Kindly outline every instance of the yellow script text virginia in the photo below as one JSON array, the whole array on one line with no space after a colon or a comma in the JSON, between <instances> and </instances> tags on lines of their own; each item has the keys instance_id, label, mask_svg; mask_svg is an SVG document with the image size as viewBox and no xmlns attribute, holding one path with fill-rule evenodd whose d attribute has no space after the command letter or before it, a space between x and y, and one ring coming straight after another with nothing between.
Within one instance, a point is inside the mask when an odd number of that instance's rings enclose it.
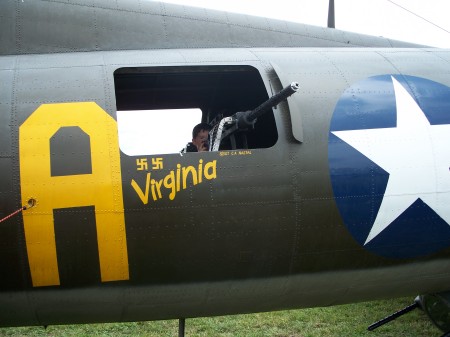
<instances>
[{"instance_id":1,"label":"yellow script text virginia","mask_svg":"<svg viewBox=\"0 0 450 337\"><path fill-rule=\"evenodd\" d=\"M182 167L179 163L176 170L171 170L163 179L157 180L151 178L151 172L146 174L145 192L140 187L134 179L132 179L131 184L143 204L148 204L150 192L153 200L156 201L163 198L164 195L168 195L169 200L174 200L177 193L191 185L196 185L203 182L204 179L208 180L217 179L216 168L217 161L215 160L204 164L202 158L199 162L197 167L193 166Z\"/></svg>"}]
</instances>

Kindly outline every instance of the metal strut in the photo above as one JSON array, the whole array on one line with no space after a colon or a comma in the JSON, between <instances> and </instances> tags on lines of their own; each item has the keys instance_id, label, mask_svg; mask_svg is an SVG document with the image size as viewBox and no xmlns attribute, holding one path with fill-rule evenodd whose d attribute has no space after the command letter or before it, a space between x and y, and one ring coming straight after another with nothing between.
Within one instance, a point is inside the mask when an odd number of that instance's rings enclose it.
<instances>
[{"instance_id":1,"label":"metal strut","mask_svg":"<svg viewBox=\"0 0 450 337\"><path fill-rule=\"evenodd\" d=\"M180 318L179 321L179 330L178 337L185 337L185 318Z\"/></svg>"},{"instance_id":2,"label":"metal strut","mask_svg":"<svg viewBox=\"0 0 450 337\"><path fill-rule=\"evenodd\" d=\"M398 311L393 314L386 317L374 323L368 327L368 330L371 331L393 320L421 306L420 305L420 304L417 298L416 298L415 302L401 310Z\"/></svg>"}]
</instances>

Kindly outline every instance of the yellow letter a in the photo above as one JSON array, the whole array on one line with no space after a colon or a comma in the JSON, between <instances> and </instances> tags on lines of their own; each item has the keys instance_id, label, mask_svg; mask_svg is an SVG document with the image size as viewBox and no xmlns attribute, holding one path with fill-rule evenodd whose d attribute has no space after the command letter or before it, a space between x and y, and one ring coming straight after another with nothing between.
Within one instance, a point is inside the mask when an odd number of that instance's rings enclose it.
<instances>
[{"instance_id":1,"label":"yellow letter a","mask_svg":"<svg viewBox=\"0 0 450 337\"><path fill-rule=\"evenodd\" d=\"M39 107L21 126L19 132L20 175L22 201L25 205L30 197L36 198L37 206L24 212L23 216L26 244L33 286L60 285L55 238L53 214L53 209L87 206L95 206L95 214L101 277L102 282L129 279L127 247L124 216L120 159L116 121L96 104L89 102L81 103L45 104ZM49 140L60 128L69 126L79 126L90 138L92 165L92 174L86 174L51 177Z\"/></svg>"}]
</instances>

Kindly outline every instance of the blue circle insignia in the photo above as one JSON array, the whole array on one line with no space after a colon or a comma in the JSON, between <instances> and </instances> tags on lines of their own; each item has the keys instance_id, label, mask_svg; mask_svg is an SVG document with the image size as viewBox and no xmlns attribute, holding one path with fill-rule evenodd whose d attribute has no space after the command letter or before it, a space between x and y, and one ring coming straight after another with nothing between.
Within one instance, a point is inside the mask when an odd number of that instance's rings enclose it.
<instances>
[{"instance_id":1,"label":"blue circle insignia","mask_svg":"<svg viewBox=\"0 0 450 337\"><path fill-rule=\"evenodd\" d=\"M409 258L422 256L437 252L450 246L450 87L424 78L402 75L381 75L364 79L354 84L345 91L337 103L331 120L328 144L328 157L331 181L335 200L344 223L356 241L367 250L379 255L392 258Z\"/></svg>"}]
</instances>

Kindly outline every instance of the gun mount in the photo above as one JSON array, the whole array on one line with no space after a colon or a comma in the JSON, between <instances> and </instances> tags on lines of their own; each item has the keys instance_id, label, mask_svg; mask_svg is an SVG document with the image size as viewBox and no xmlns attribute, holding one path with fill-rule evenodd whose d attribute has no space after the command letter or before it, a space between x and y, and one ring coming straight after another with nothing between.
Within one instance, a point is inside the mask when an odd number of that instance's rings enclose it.
<instances>
[{"instance_id":1,"label":"gun mount","mask_svg":"<svg viewBox=\"0 0 450 337\"><path fill-rule=\"evenodd\" d=\"M258 118L269 111L281 102L299 90L299 82L292 82L292 83L254 109L249 111L242 112L238 112L231 116L222 118L220 122L213 126L210 132L211 143L210 144L210 151L218 151L222 140L228 137L233 137L236 132L248 130L249 128L253 128Z\"/></svg>"}]
</instances>

